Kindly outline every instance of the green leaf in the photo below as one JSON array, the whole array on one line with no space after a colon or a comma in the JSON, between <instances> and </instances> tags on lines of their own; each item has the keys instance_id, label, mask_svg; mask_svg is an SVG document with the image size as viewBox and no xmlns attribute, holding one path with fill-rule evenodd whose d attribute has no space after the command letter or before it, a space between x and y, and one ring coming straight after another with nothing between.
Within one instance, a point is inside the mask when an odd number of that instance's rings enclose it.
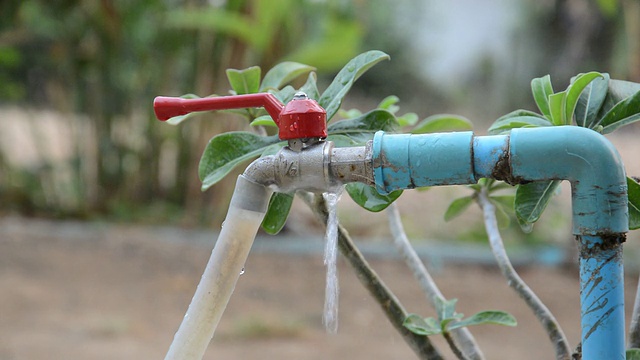
<instances>
[{"instance_id":1,"label":"green leaf","mask_svg":"<svg viewBox=\"0 0 640 360\"><path fill-rule=\"evenodd\" d=\"M348 119L335 122L329 124L327 130L329 134L338 134L348 136L363 145L366 141L371 139L376 132L382 130L382 131L393 132L398 128L398 124L394 115L385 110L376 109L353 119Z\"/></svg>"},{"instance_id":2,"label":"green leaf","mask_svg":"<svg viewBox=\"0 0 640 360\"><path fill-rule=\"evenodd\" d=\"M493 324L513 327L517 325L517 321L511 314L501 311L483 311L475 314L470 317L460 321L452 323L447 327L449 331L460 328L465 327L477 325L489 324Z\"/></svg>"},{"instance_id":3,"label":"green leaf","mask_svg":"<svg viewBox=\"0 0 640 360\"><path fill-rule=\"evenodd\" d=\"M171 16L167 16L165 26L172 28L191 30L206 30L213 31L219 34L225 34L239 39L251 45L256 46L258 45L253 27L249 19L238 12L230 11L215 7L209 6L209 7L190 10L172 10Z\"/></svg>"},{"instance_id":4,"label":"green leaf","mask_svg":"<svg viewBox=\"0 0 640 360\"><path fill-rule=\"evenodd\" d=\"M629 217L629 229L631 230L640 229L640 184L632 178L627 177L628 195Z\"/></svg>"},{"instance_id":5,"label":"green leaf","mask_svg":"<svg viewBox=\"0 0 640 360\"><path fill-rule=\"evenodd\" d=\"M347 110L339 109L338 114L341 118L346 119L351 119L356 118L362 116L362 112L360 110L356 109L351 109Z\"/></svg>"},{"instance_id":6,"label":"green leaf","mask_svg":"<svg viewBox=\"0 0 640 360\"><path fill-rule=\"evenodd\" d=\"M394 95L390 95L385 98L378 104L378 108L390 111L392 113L394 113L393 109L397 110L397 106L395 106L399 101L398 97Z\"/></svg>"},{"instance_id":7,"label":"green leaf","mask_svg":"<svg viewBox=\"0 0 640 360\"><path fill-rule=\"evenodd\" d=\"M617 0L596 0L597 5L600 10L606 17L611 18L615 16L618 12L618 10L620 6L621 1Z\"/></svg>"},{"instance_id":8,"label":"green leaf","mask_svg":"<svg viewBox=\"0 0 640 360\"><path fill-rule=\"evenodd\" d=\"M339 109L344 98L355 81L365 72L370 68L382 60L389 59L389 56L383 52L374 50L375 51L369 51L359 55L347 63L337 75L327 89L323 93L318 102L327 112L327 121L330 121Z\"/></svg>"},{"instance_id":9,"label":"green leaf","mask_svg":"<svg viewBox=\"0 0 640 360\"><path fill-rule=\"evenodd\" d=\"M293 202L294 196L293 194L275 192L271 196L267 212L262 223L262 227L269 235L276 235L281 231L285 224Z\"/></svg>"},{"instance_id":10,"label":"green leaf","mask_svg":"<svg viewBox=\"0 0 640 360\"><path fill-rule=\"evenodd\" d=\"M260 88L260 82L261 70L259 66L253 66L243 70L229 69L226 70L226 74L229 82L232 88L238 95L245 94L250 94L257 93Z\"/></svg>"},{"instance_id":11,"label":"green leaf","mask_svg":"<svg viewBox=\"0 0 640 360\"><path fill-rule=\"evenodd\" d=\"M561 182L560 180L552 180L550 181L544 181L536 182L520 185L517 188L515 198L515 209L516 215L521 222L527 224L531 224L536 222L548 204Z\"/></svg>"},{"instance_id":12,"label":"green leaf","mask_svg":"<svg viewBox=\"0 0 640 360\"><path fill-rule=\"evenodd\" d=\"M472 196L466 196L453 200L447 209L444 215L444 220L449 221L458 216L463 212L471 205L474 200Z\"/></svg>"},{"instance_id":13,"label":"green leaf","mask_svg":"<svg viewBox=\"0 0 640 360\"><path fill-rule=\"evenodd\" d=\"M309 98L315 100L319 99L319 92L317 86L317 78L316 73L312 72L308 75L307 80L303 86L297 91L300 91L306 93Z\"/></svg>"},{"instance_id":14,"label":"green leaf","mask_svg":"<svg viewBox=\"0 0 640 360\"><path fill-rule=\"evenodd\" d=\"M363 34L363 28L359 22L340 16L333 16L329 18L325 17L321 36L313 36L305 41L293 52L287 55L286 58L315 66L320 72L325 73L334 72L356 55L362 42Z\"/></svg>"},{"instance_id":15,"label":"green leaf","mask_svg":"<svg viewBox=\"0 0 640 360\"><path fill-rule=\"evenodd\" d=\"M350 147L355 146L362 145L361 143L347 136L343 135L328 135L327 140L327 141L331 141L334 142L334 146L339 147Z\"/></svg>"},{"instance_id":16,"label":"green leaf","mask_svg":"<svg viewBox=\"0 0 640 360\"><path fill-rule=\"evenodd\" d=\"M424 319L416 314L409 314L405 320L404 319L403 326L405 327L415 334L427 336L439 334L441 333L441 327L439 322L433 318L428 318Z\"/></svg>"},{"instance_id":17,"label":"green leaf","mask_svg":"<svg viewBox=\"0 0 640 360\"><path fill-rule=\"evenodd\" d=\"M398 121L400 127L409 126L413 126L417 123L419 118L417 114L412 112L408 112L410 113L406 113L399 117L397 117L397 121Z\"/></svg>"},{"instance_id":18,"label":"green leaf","mask_svg":"<svg viewBox=\"0 0 640 360\"><path fill-rule=\"evenodd\" d=\"M301 63L289 61L285 61L276 65L267 72L264 77L260 86L260 92L263 92L269 89L279 89L303 74L316 70L314 67Z\"/></svg>"},{"instance_id":19,"label":"green leaf","mask_svg":"<svg viewBox=\"0 0 640 360\"><path fill-rule=\"evenodd\" d=\"M496 220L500 229L508 228L511 222L511 219L506 210L507 209L513 209L513 205L514 197L512 197L511 202L512 200L511 207L505 207L505 204L501 202L500 197L489 197L489 201L494 205L495 209Z\"/></svg>"},{"instance_id":20,"label":"green leaf","mask_svg":"<svg viewBox=\"0 0 640 360\"><path fill-rule=\"evenodd\" d=\"M611 96L612 100L616 103L640 91L640 83L621 80L613 79L609 83L609 87L608 92Z\"/></svg>"},{"instance_id":21,"label":"green leaf","mask_svg":"<svg viewBox=\"0 0 640 360\"><path fill-rule=\"evenodd\" d=\"M611 79L609 82L607 95L599 113L599 117L600 119L616 105L616 104L640 91L640 83L637 83L619 80Z\"/></svg>"},{"instance_id":22,"label":"green leaf","mask_svg":"<svg viewBox=\"0 0 640 360\"><path fill-rule=\"evenodd\" d=\"M504 182L499 181L495 181L489 188L489 193L492 193L499 190L508 189L514 189L514 186L508 184ZM505 195L505 197L508 197L512 195L510 195Z\"/></svg>"},{"instance_id":23,"label":"green leaf","mask_svg":"<svg viewBox=\"0 0 640 360\"><path fill-rule=\"evenodd\" d=\"M531 87L534 99L538 107L543 115L549 119L551 119L551 115L549 103L549 96L553 94L553 90L549 74L544 76L539 78L532 79L531 83Z\"/></svg>"},{"instance_id":24,"label":"green leaf","mask_svg":"<svg viewBox=\"0 0 640 360\"><path fill-rule=\"evenodd\" d=\"M250 124L252 126L262 126L277 127L277 125L270 115L262 115L253 120Z\"/></svg>"},{"instance_id":25,"label":"green leaf","mask_svg":"<svg viewBox=\"0 0 640 360\"><path fill-rule=\"evenodd\" d=\"M273 93L279 101L285 104L292 100L294 96L297 91L292 87L292 86L288 85L281 89L282 90L276 91L270 90L269 92Z\"/></svg>"},{"instance_id":26,"label":"green leaf","mask_svg":"<svg viewBox=\"0 0 640 360\"><path fill-rule=\"evenodd\" d=\"M518 217L516 215L516 219L520 228L523 233L528 234L532 233L533 229L533 223L527 223L523 221Z\"/></svg>"},{"instance_id":27,"label":"green leaf","mask_svg":"<svg viewBox=\"0 0 640 360\"><path fill-rule=\"evenodd\" d=\"M608 73L603 73L601 78L594 79L584 90L579 97L575 110L576 122L578 126L592 128L598 121L598 114L602 106L607 95L609 82L610 78Z\"/></svg>"},{"instance_id":28,"label":"green leaf","mask_svg":"<svg viewBox=\"0 0 640 360\"><path fill-rule=\"evenodd\" d=\"M260 155L266 147L279 142L277 136L266 137L257 135L249 132L228 132L216 136L211 139L205 149L200 161L199 168L199 176L202 182L202 190L204 191L222 179L234 168L244 162Z\"/></svg>"},{"instance_id":29,"label":"green leaf","mask_svg":"<svg viewBox=\"0 0 640 360\"><path fill-rule=\"evenodd\" d=\"M598 72L588 72L590 73L582 74L578 75L575 79L569 86L566 91L565 104L564 108L565 110L565 124L570 124L573 118L577 103L578 103L580 96L588 85L594 80L598 78L603 79L603 75Z\"/></svg>"},{"instance_id":30,"label":"green leaf","mask_svg":"<svg viewBox=\"0 0 640 360\"><path fill-rule=\"evenodd\" d=\"M456 313L455 308L458 300L455 298L449 300L439 297L435 297L435 308L438 314L438 319L441 323L445 322L445 324L452 320L459 319L464 315Z\"/></svg>"},{"instance_id":31,"label":"green leaf","mask_svg":"<svg viewBox=\"0 0 640 360\"><path fill-rule=\"evenodd\" d=\"M362 183L348 183L345 187L350 197L359 205L365 209L372 212L379 212L387 208L392 203L402 194L403 190L397 190L385 195L379 193L374 187L366 185Z\"/></svg>"},{"instance_id":32,"label":"green leaf","mask_svg":"<svg viewBox=\"0 0 640 360\"><path fill-rule=\"evenodd\" d=\"M437 115L429 116L420 122L411 132L413 134L418 134L442 132L452 131L471 130L473 127L472 122L462 116L447 114L439 114Z\"/></svg>"},{"instance_id":33,"label":"green leaf","mask_svg":"<svg viewBox=\"0 0 640 360\"><path fill-rule=\"evenodd\" d=\"M640 120L640 90L638 92L615 105L611 110L604 115L600 124L603 128L603 134L610 133L623 126L636 122Z\"/></svg>"},{"instance_id":34,"label":"green leaf","mask_svg":"<svg viewBox=\"0 0 640 360\"><path fill-rule=\"evenodd\" d=\"M555 126L563 125L567 125L568 121L565 116L566 116L565 108L566 100L566 91L562 91L549 96L549 108L551 115L550 119Z\"/></svg>"},{"instance_id":35,"label":"green leaf","mask_svg":"<svg viewBox=\"0 0 640 360\"><path fill-rule=\"evenodd\" d=\"M489 127L488 132L490 134L500 134L509 131L514 128L531 127L535 127L552 126L553 124L547 119L538 114L525 110L517 110L499 118Z\"/></svg>"},{"instance_id":36,"label":"green leaf","mask_svg":"<svg viewBox=\"0 0 640 360\"><path fill-rule=\"evenodd\" d=\"M492 195L491 197L490 195L490 200L495 204L499 206L501 206L508 210L512 210L514 209L515 199L515 195ZM509 185L504 183L507 187L511 188L512 186Z\"/></svg>"},{"instance_id":37,"label":"green leaf","mask_svg":"<svg viewBox=\"0 0 640 360\"><path fill-rule=\"evenodd\" d=\"M625 359L628 360L640 360L640 349L636 348L626 349L626 355Z\"/></svg>"}]
</instances>

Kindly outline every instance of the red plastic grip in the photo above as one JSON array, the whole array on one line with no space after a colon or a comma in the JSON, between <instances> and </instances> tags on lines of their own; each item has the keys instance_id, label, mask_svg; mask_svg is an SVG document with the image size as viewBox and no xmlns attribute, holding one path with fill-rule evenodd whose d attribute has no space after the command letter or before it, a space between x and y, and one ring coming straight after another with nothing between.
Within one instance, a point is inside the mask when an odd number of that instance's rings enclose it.
<instances>
[{"instance_id":1,"label":"red plastic grip","mask_svg":"<svg viewBox=\"0 0 640 360\"><path fill-rule=\"evenodd\" d=\"M280 114L284 106L275 96L269 93L252 94L194 99L187 99L175 97L165 97L159 96L154 99L154 109L156 116L159 120L164 121L176 116L185 115L192 112L257 107L264 107L277 124L278 123Z\"/></svg>"}]
</instances>

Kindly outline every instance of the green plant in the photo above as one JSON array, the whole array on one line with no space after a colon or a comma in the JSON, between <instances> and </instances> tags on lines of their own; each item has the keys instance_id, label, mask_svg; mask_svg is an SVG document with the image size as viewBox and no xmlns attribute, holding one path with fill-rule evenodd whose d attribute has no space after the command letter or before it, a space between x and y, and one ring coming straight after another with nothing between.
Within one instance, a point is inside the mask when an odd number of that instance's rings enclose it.
<instances>
[{"instance_id":1,"label":"green plant","mask_svg":"<svg viewBox=\"0 0 640 360\"><path fill-rule=\"evenodd\" d=\"M489 134L498 134L506 132L514 128L529 127L574 125L588 128L603 134L608 134L624 126L640 121L640 84L611 79L607 73L590 72L584 74L580 74L573 78L570 85L564 91L554 92L549 74L532 80L531 85L533 96L541 114L526 110L516 110L497 119L489 128ZM532 225L537 221L558 188L560 180L534 182L517 186L515 198L515 211L519 222L525 231L531 231ZM632 178L628 178L629 196L629 229L640 229L640 185Z\"/></svg>"},{"instance_id":2,"label":"green plant","mask_svg":"<svg viewBox=\"0 0 640 360\"><path fill-rule=\"evenodd\" d=\"M464 315L455 311L455 306L458 299L453 299L446 301L440 299L435 303L435 308L437 315L437 319L432 317L424 318L416 314L411 314L404 320L404 326L411 330L412 332L426 336L441 334L444 336L452 349L456 350L457 346L451 336L451 331L464 327L489 324L508 326L517 326L517 321L513 316L505 312L492 310L479 312L464 319ZM464 354L457 352L456 354L459 358L464 359Z\"/></svg>"}]
</instances>

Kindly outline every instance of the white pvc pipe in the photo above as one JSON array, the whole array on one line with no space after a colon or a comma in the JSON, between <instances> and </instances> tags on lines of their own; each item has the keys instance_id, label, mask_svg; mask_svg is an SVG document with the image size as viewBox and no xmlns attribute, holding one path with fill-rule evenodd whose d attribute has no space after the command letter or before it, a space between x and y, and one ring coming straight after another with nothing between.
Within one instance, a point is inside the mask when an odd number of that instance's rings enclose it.
<instances>
[{"instance_id":1,"label":"white pvc pipe","mask_svg":"<svg viewBox=\"0 0 640 360\"><path fill-rule=\"evenodd\" d=\"M252 182L240 176L236 184L236 188L224 223L219 236L191 302L182 322L166 355L165 360L201 360L220 320L244 266L255 237L264 216L271 191L266 187Z\"/></svg>"}]
</instances>

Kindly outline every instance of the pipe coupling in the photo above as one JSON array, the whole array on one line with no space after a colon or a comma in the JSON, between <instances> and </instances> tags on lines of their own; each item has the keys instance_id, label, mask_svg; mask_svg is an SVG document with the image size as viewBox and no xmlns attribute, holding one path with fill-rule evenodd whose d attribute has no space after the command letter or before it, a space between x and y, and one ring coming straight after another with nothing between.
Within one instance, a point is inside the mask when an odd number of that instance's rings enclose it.
<instances>
[{"instance_id":1,"label":"pipe coupling","mask_svg":"<svg viewBox=\"0 0 640 360\"><path fill-rule=\"evenodd\" d=\"M361 182L373 186L373 173L371 145L355 147L334 147L334 143L330 141L323 141L295 150L288 146L281 149L276 155L264 157L256 160L246 169L244 176L260 184L273 186L277 192L294 192L298 190L303 190L313 192L325 192L347 183L354 182Z\"/></svg>"}]
</instances>

